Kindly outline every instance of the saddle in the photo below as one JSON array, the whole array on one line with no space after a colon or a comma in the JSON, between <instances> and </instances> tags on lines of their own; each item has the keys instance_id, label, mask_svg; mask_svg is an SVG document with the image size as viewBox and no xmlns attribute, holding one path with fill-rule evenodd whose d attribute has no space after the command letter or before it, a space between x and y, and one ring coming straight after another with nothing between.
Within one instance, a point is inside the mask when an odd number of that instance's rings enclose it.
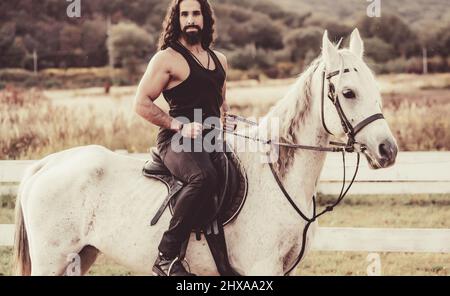
<instances>
[{"instance_id":1,"label":"saddle","mask_svg":"<svg viewBox=\"0 0 450 296\"><path fill-rule=\"evenodd\" d=\"M239 275L232 267L229 261L223 228L237 217L245 202L247 194L247 178L245 172L240 164L239 159L231 152L212 153L212 162L217 171L220 182L216 193L212 198L212 202L209 206L210 210L204 212L211 213L195 226L193 230L196 234L196 239L200 241L202 232L205 237L217 267L219 274L227 276L235 276ZM152 160L145 163L142 172L144 176L162 181L166 186L168 190L168 194L157 212L149 224L154 226L168 207L172 215L177 201L178 194L185 184L173 176L164 164L156 148L152 148L151 152ZM189 238L183 245L180 256L180 258L184 258ZM232 151L230 148L226 151Z\"/></svg>"}]
</instances>

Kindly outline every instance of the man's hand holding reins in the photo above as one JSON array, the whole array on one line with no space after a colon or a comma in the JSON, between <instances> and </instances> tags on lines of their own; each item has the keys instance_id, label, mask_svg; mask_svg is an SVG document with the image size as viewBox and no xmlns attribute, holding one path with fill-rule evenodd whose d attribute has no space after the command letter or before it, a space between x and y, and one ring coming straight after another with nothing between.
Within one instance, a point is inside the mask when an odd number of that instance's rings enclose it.
<instances>
[{"instance_id":1,"label":"man's hand holding reins","mask_svg":"<svg viewBox=\"0 0 450 296\"><path fill-rule=\"evenodd\" d=\"M203 127L201 123L193 122L186 124L174 120L172 124L172 129L176 130L176 131L180 132L183 137L192 138L196 138L200 135L202 134Z\"/></svg>"},{"instance_id":2,"label":"man's hand holding reins","mask_svg":"<svg viewBox=\"0 0 450 296\"><path fill-rule=\"evenodd\" d=\"M231 116L226 113L224 113L222 119L223 128L225 131L229 131L231 132L235 131L235 130L237 126L237 120L235 117Z\"/></svg>"}]
</instances>

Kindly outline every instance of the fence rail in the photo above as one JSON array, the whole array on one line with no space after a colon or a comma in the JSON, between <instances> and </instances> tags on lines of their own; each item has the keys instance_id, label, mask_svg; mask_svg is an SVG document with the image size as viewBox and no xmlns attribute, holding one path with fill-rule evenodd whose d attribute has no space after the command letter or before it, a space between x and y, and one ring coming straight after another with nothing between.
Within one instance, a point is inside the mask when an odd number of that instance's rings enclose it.
<instances>
[{"instance_id":1,"label":"fence rail","mask_svg":"<svg viewBox=\"0 0 450 296\"><path fill-rule=\"evenodd\" d=\"M450 193L450 152L401 152L397 158L397 164L390 168L379 170L373 170L369 168L365 158L361 163L360 170L356 180L348 195L362 194L366 195L377 194L386 194L391 195L428 193L433 194L443 194ZM0 161L0 194L15 194L17 191L17 186L21 179L26 168L35 161L32 160L20 161ZM319 186L319 192L326 194L334 194L340 190L342 179L342 162L340 154L328 154L321 176ZM354 155L347 155L347 180L352 173L356 164ZM148 158L149 154L128 154L134 157L144 159Z\"/></svg>"},{"instance_id":2,"label":"fence rail","mask_svg":"<svg viewBox=\"0 0 450 296\"><path fill-rule=\"evenodd\" d=\"M436 193L445 194L450 193L450 152L403 152L398 155L397 164L391 168L380 170L370 170L365 159L362 163L359 174L349 194L373 194L390 196L404 194ZM366 228L336 227L319 227L314 241L312 245L313 250L330 251L408 252L450 253L450 229ZM329 154L325 163L319 186L319 192L326 194L336 194L340 189L342 177L342 163L340 154ZM33 161L0 161L0 194L14 194L25 170ZM13 243L14 225L0 224L0 246L11 246ZM347 155L347 170L349 176L355 167L355 160L353 155ZM131 154L131 156L144 159L148 158L148 154Z\"/></svg>"},{"instance_id":3,"label":"fence rail","mask_svg":"<svg viewBox=\"0 0 450 296\"><path fill-rule=\"evenodd\" d=\"M357 251L380 252L416 252L439 253L450 253L450 229L418 229L372 228L329 227L328 227L319 227L312 245L312 249L318 251ZM14 238L14 225L8 224L0 224L0 246L12 246Z\"/></svg>"}]
</instances>

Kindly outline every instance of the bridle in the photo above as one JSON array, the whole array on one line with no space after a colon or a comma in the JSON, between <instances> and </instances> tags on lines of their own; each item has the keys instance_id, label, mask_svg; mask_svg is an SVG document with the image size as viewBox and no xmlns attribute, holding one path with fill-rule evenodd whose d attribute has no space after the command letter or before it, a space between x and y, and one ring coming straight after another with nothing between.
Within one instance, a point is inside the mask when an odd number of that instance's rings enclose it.
<instances>
[{"instance_id":1,"label":"bridle","mask_svg":"<svg viewBox=\"0 0 450 296\"><path fill-rule=\"evenodd\" d=\"M310 226L316 219L324 214L333 210L343 199L351 187L356 177L359 168L360 160L360 153L364 153L366 149L365 146L357 142L355 138L358 133L372 122L384 118L383 113L377 113L368 117L353 127L344 112L339 101L339 97L336 93L334 85L331 81L331 78L339 74L340 70L334 71L326 75L326 70L323 70L322 79L321 108L321 114L322 124L327 133L333 135L328 128L325 122L324 113L324 96L325 78L328 82L328 97L335 107L339 116L344 132L347 136L348 141L343 150L341 150L343 163L343 180L340 195L333 204L328 206L318 214L316 214L316 198L313 194L313 216L309 218L299 209L282 184L272 164L269 160L269 165L276 181L284 195L299 215L307 222L303 230L302 245L298 255L292 266L287 271L284 275L287 275L295 269L303 257L306 247L307 232ZM357 152L357 163L356 168L350 183L344 191L345 185L346 172L345 167L345 152ZM347 73L352 70L347 68L343 69L343 73ZM338 145L342 145L342 143L329 142L331 144ZM357 68L353 68L354 71L358 72Z\"/></svg>"},{"instance_id":2,"label":"bridle","mask_svg":"<svg viewBox=\"0 0 450 296\"><path fill-rule=\"evenodd\" d=\"M229 131L223 131L234 135L266 144L296 149L300 149L327 152L341 152L343 163L343 180L341 190L339 196L333 204L326 206L324 210L317 214L316 195L312 196L313 204L313 214L310 219L301 211L284 187L274 167L270 157L270 150L267 154L269 166L276 181L283 194L294 209L301 218L306 221L302 236L302 244L298 255L293 264L283 275L288 275L293 271L303 258L306 247L307 233L310 226L316 219L324 214L333 210L343 199L351 187L356 177L359 168L360 160L360 153L364 153L366 149L364 145L357 142L355 138L358 133L371 123L384 117L382 113L377 113L366 118L355 126L352 125L345 114L340 104L339 97L336 93L334 85L331 81L331 78L339 74L340 70L334 71L328 74L323 69L322 80L321 109L321 114L322 124L326 132L332 135L325 122L324 113L324 99L325 78L328 82L328 92L327 96L336 108L343 129L348 139L347 143L342 143L330 141L331 146L327 147L319 146L310 146L298 144L276 142L248 136ZM345 152L353 152L357 153L357 162L355 171L349 185L345 188L346 171L345 166ZM229 114L227 115L245 123L253 125L258 125L257 123L237 115ZM345 68L342 73L347 73L353 70L359 72L356 68L351 69Z\"/></svg>"},{"instance_id":3,"label":"bridle","mask_svg":"<svg viewBox=\"0 0 450 296\"><path fill-rule=\"evenodd\" d=\"M336 93L334 84L331 82L331 78L339 74L340 70L335 71L330 73L326 75L325 69L323 72L322 83L321 106L321 114L322 124L327 133L333 135L328 128L325 122L324 113L324 95L325 79L329 80L328 81L328 97L335 107L339 116L344 132L347 136L348 140L347 146L351 146L356 142L355 138L358 133L365 127L374 121L380 119L384 119L383 113L377 113L370 116L365 119L359 123L354 127L352 125L345 114L340 104L339 97ZM343 70L343 73L347 73L351 71L351 69L347 68ZM357 68L353 68L354 72L358 72Z\"/></svg>"}]
</instances>

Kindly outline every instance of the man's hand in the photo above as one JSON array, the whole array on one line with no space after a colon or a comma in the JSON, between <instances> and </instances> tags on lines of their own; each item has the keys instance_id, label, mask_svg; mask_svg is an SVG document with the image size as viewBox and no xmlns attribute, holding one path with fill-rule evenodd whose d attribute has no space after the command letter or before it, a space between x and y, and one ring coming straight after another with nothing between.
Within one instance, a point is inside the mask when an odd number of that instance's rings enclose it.
<instances>
[{"instance_id":1,"label":"man's hand","mask_svg":"<svg viewBox=\"0 0 450 296\"><path fill-rule=\"evenodd\" d=\"M180 132L183 137L194 138L192 139L199 137L197 136L201 135L203 128L202 124L195 122L191 122L193 123L185 124L184 124Z\"/></svg>"},{"instance_id":2,"label":"man's hand","mask_svg":"<svg viewBox=\"0 0 450 296\"><path fill-rule=\"evenodd\" d=\"M231 132L235 131L235 130L237 126L237 119L234 117L225 113L224 114L222 118L223 128L225 131L229 131Z\"/></svg>"}]
</instances>

